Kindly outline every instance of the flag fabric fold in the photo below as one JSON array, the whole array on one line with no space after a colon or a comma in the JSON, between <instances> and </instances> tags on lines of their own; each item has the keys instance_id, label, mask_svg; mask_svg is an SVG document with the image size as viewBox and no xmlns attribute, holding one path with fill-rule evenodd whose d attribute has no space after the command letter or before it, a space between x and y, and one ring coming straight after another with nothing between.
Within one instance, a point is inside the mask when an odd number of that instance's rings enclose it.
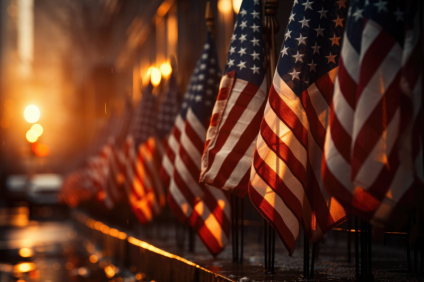
<instances>
[{"instance_id":1,"label":"flag fabric fold","mask_svg":"<svg viewBox=\"0 0 424 282\"><path fill-rule=\"evenodd\" d=\"M287 248L290 255L293 253L301 224L311 241L319 240L324 234L345 220L346 216L342 206L326 192L321 179L321 163L325 132L328 122L329 111L341 42L348 7L345 0L333 1L308 1L296 0L291 13L279 59L260 128L253 160L249 188L249 195L252 202L258 210L271 224Z\"/></svg>"},{"instance_id":2,"label":"flag fabric fold","mask_svg":"<svg viewBox=\"0 0 424 282\"><path fill-rule=\"evenodd\" d=\"M388 1L372 2L371 1L351 1L350 6L351 15L347 23L338 71L335 83L330 120L324 150L322 176L327 191L334 196L351 212L379 227L400 228L414 206L415 201L421 198L423 187L422 148L422 77L423 73L422 24L419 19L419 1Z\"/></svg>"},{"instance_id":3,"label":"flag fabric fold","mask_svg":"<svg viewBox=\"0 0 424 282\"><path fill-rule=\"evenodd\" d=\"M202 160L200 182L231 192L239 196L244 196L247 192L251 165L257 137L267 97L264 62L265 58L265 46L262 27L262 8L261 1L244 0L240 8L235 29L231 41L227 57L227 62L207 134Z\"/></svg>"},{"instance_id":4,"label":"flag fabric fold","mask_svg":"<svg viewBox=\"0 0 424 282\"><path fill-rule=\"evenodd\" d=\"M125 182L128 199L132 210L138 219L140 223L144 224L150 221L154 216L159 214L162 206L160 202L160 192L162 188L159 178L159 175L153 164L156 144L156 139L155 135L156 129L157 112L156 105L156 98L153 94L153 85L150 84L143 89L143 97L136 109L133 116L123 150L126 161L125 166ZM162 199L166 198L163 194Z\"/></svg>"},{"instance_id":5,"label":"flag fabric fold","mask_svg":"<svg viewBox=\"0 0 424 282\"><path fill-rule=\"evenodd\" d=\"M170 181L168 203L175 216L181 221L188 221L208 250L215 256L222 251L228 240L230 225L230 206L226 195L221 190L203 185L198 183L200 173L201 157L206 137L206 128L210 121L213 106L218 90L221 73L218 63L215 44L212 35L208 33L201 57L198 61L194 72L191 77L189 85L179 114L176 119L173 131L168 141L167 153L164 158L164 171L168 174Z\"/></svg>"}]
</instances>

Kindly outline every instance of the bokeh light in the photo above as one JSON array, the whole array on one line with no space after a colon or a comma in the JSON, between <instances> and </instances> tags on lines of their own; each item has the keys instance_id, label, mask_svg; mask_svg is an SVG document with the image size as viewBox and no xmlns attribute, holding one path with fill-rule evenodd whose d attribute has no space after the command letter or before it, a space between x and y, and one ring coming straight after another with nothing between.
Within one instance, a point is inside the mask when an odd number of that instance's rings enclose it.
<instances>
[{"instance_id":1,"label":"bokeh light","mask_svg":"<svg viewBox=\"0 0 424 282\"><path fill-rule=\"evenodd\" d=\"M154 67L151 68L151 74L150 72L151 78L151 82L153 85L154 86L158 86L160 84L161 80L161 72L158 68Z\"/></svg>"},{"instance_id":2,"label":"bokeh light","mask_svg":"<svg viewBox=\"0 0 424 282\"><path fill-rule=\"evenodd\" d=\"M33 143L31 147L33 151L36 155L40 157L44 157L48 155L49 153L49 147L43 144L36 142L38 143Z\"/></svg>"},{"instance_id":3,"label":"bokeh light","mask_svg":"<svg viewBox=\"0 0 424 282\"><path fill-rule=\"evenodd\" d=\"M232 1L233 5L233 9L236 14L240 13L239 12L242 1L243 0L234 0Z\"/></svg>"},{"instance_id":4,"label":"bokeh light","mask_svg":"<svg viewBox=\"0 0 424 282\"><path fill-rule=\"evenodd\" d=\"M26 134L26 138L28 142L33 143L37 141L38 139L38 137L37 132L32 129L31 129L29 130L28 130Z\"/></svg>"},{"instance_id":5,"label":"bokeh light","mask_svg":"<svg viewBox=\"0 0 424 282\"><path fill-rule=\"evenodd\" d=\"M78 270L78 274L81 276L85 276L87 273L87 269L83 267L80 267Z\"/></svg>"},{"instance_id":6,"label":"bokeh light","mask_svg":"<svg viewBox=\"0 0 424 282\"><path fill-rule=\"evenodd\" d=\"M15 272L27 272L31 271L35 269L35 265L34 263L24 262L25 263L21 263L15 266Z\"/></svg>"},{"instance_id":7,"label":"bokeh light","mask_svg":"<svg viewBox=\"0 0 424 282\"><path fill-rule=\"evenodd\" d=\"M163 63L160 67L160 70L163 76L166 78L171 74L172 70L172 68L169 62L167 62Z\"/></svg>"},{"instance_id":8,"label":"bokeh light","mask_svg":"<svg viewBox=\"0 0 424 282\"><path fill-rule=\"evenodd\" d=\"M98 261L98 257L96 255L92 255L89 257L89 261L92 263L96 263Z\"/></svg>"},{"instance_id":9,"label":"bokeh light","mask_svg":"<svg viewBox=\"0 0 424 282\"><path fill-rule=\"evenodd\" d=\"M30 106L27 106L24 112L24 117L26 121L30 123L34 123L38 121L40 117L40 111L37 106L33 105L28 105Z\"/></svg>"},{"instance_id":10,"label":"bokeh light","mask_svg":"<svg viewBox=\"0 0 424 282\"><path fill-rule=\"evenodd\" d=\"M33 130L37 133L38 137L42 135L43 131L43 127L39 124L35 124L30 128Z\"/></svg>"},{"instance_id":11,"label":"bokeh light","mask_svg":"<svg viewBox=\"0 0 424 282\"><path fill-rule=\"evenodd\" d=\"M226 13L230 12L232 7L231 0L219 0L218 4L218 8L221 13Z\"/></svg>"},{"instance_id":12,"label":"bokeh light","mask_svg":"<svg viewBox=\"0 0 424 282\"><path fill-rule=\"evenodd\" d=\"M21 248L19 251L19 255L22 257L26 258L28 257L32 257L34 252L33 251L32 249L28 248Z\"/></svg>"}]
</instances>

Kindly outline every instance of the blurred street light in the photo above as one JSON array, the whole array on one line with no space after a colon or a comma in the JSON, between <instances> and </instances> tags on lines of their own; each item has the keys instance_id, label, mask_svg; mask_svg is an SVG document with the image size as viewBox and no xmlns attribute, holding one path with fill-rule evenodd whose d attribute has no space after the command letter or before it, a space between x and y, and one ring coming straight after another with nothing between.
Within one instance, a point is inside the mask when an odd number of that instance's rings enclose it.
<instances>
[{"instance_id":1,"label":"blurred street light","mask_svg":"<svg viewBox=\"0 0 424 282\"><path fill-rule=\"evenodd\" d=\"M153 85L154 86L158 86L160 84L161 80L161 73L159 69L155 67L151 67L150 69L149 67L148 75L150 71L151 82Z\"/></svg>"},{"instance_id":2,"label":"blurred street light","mask_svg":"<svg viewBox=\"0 0 424 282\"><path fill-rule=\"evenodd\" d=\"M172 70L171 64L168 62L163 63L160 67L160 70L163 76L166 78L171 74Z\"/></svg>"},{"instance_id":3,"label":"blurred street light","mask_svg":"<svg viewBox=\"0 0 424 282\"><path fill-rule=\"evenodd\" d=\"M24 112L24 117L26 121L30 123L34 123L38 121L40 117L40 111L37 106L33 105L28 105L30 106L27 106Z\"/></svg>"},{"instance_id":4,"label":"blurred street light","mask_svg":"<svg viewBox=\"0 0 424 282\"><path fill-rule=\"evenodd\" d=\"M243 0L235 0L231 1L233 2L233 9L236 14L240 13L239 12L242 1Z\"/></svg>"},{"instance_id":5,"label":"blurred street light","mask_svg":"<svg viewBox=\"0 0 424 282\"><path fill-rule=\"evenodd\" d=\"M31 129L29 130L28 130L26 134L26 138L28 142L33 143L37 141L38 137L37 132L35 130Z\"/></svg>"},{"instance_id":6,"label":"blurred street light","mask_svg":"<svg viewBox=\"0 0 424 282\"><path fill-rule=\"evenodd\" d=\"M218 8L221 13L226 13L230 12L232 7L231 0L219 0L218 3Z\"/></svg>"},{"instance_id":7,"label":"blurred street light","mask_svg":"<svg viewBox=\"0 0 424 282\"><path fill-rule=\"evenodd\" d=\"M44 157L48 155L49 153L49 147L43 144L36 142L37 143L33 143L31 147L33 151L36 155L40 157Z\"/></svg>"},{"instance_id":8,"label":"blurred street light","mask_svg":"<svg viewBox=\"0 0 424 282\"><path fill-rule=\"evenodd\" d=\"M30 128L36 132L38 137L42 135L43 131L43 127L39 124L35 124Z\"/></svg>"},{"instance_id":9,"label":"blurred street light","mask_svg":"<svg viewBox=\"0 0 424 282\"><path fill-rule=\"evenodd\" d=\"M32 257L33 255L33 250L29 248L21 248L19 251L19 255L22 257L26 258L28 257Z\"/></svg>"}]
</instances>

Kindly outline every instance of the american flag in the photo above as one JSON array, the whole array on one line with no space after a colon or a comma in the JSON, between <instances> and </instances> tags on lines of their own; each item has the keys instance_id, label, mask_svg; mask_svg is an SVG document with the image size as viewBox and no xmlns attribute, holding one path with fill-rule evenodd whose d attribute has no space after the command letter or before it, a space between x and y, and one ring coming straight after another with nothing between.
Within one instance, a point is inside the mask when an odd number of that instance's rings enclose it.
<instances>
[{"instance_id":1,"label":"american flag","mask_svg":"<svg viewBox=\"0 0 424 282\"><path fill-rule=\"evenodd\" d=\"M316 241L332 228L345 220L345 212L341 205L325 191L321 178L321 164L325 133L328 122L329 107L333 90L333 83L337 69L337 64L347 11L346 0L328 1L295 0L285 35L285 41L281 49L280 56L262 121L253 160L249 193L252 202L275 229L291 255L298 237L301 223L311 241Z\"/></svg>"},{"instance_id":2,"label":"american flag","mask_svg":"<svg viewBox=\"0 0 424 282\"><path fill-rule=\"evenodd\" d=\"M351 1L341 57L339 61L339 71L335 83L330 122L325 144L323 163L323 180L328 192L335 196L348 210L380 227L398 227L408 215L423 188L422 147L422 81L423 69L422 46L422 29L419 18L419 1L362 1ZM394 216L397 220L389 220Z\"/></svg>"},{"instance_id":3,"label":"american flag","mask_svg":"<svg viewBox=\"0 0 424 282\"><path fill-rule=\"evenodd\" d=\"M166 158L169 158L169 163L173 166L168 197L168 202L175 216L182 221L188 220L208 250L214 255L222 251L228 240L230 225L230 210L228 198L221 190L199 184L201 158L206 137L206 128L209 124L221 77L221 72L219 67L215 44L212 35L208 33L201 57L192 76L179 114L176 119L174 129L168 143L169 148ZM168 155L171 151L172 156Z\"/></svg>"},{"instance_id":4,"label":"american flag","mask_svg":"<svg viewBox=\"0 0 424 282\"><path fill-rule=\"evenodd\" d=\"M155 148L156 144L155 140L156 122L157 113L156 104L156 98L153 94L153 86L150 84L143 89L143 96L133 116L123 151L126 161L125 167L126 189L130 205L134 213L137 217L140 223L147 223L156 215L160 212L161 209L159 192L161 188L159 173L153 166Z\"/></svg>"},{"instance_id":5,"label":"american flag","mask_svg":"<svg viewBox=\"0 0 424 282\"><path fill-rule=\"evenodd\" d=\"M108 122L101 130L94 143L93 152L88 158L85 167L89 185L96 191L97 200L105 204L106 207L111 208L113 207L113 203L107 195L106 188L107 180L109 172L109 161L112 150L112 143L117 130L118 120L115 115L111 115Z\"/></svg>"},{"instance_id":6,"label":"american flag","mask_svg":"<svg viewBox=\"0 0 424 282\"><path fill-rule=\"evenodd\" d=\"M221 81L219 93L215 104L211 121L208 131L202 161L200 181L218 188L230 191L239 196L243 196L247 193L251 166L257 137L262 119L267 96L264 62L265 54L265 46L262 28L262 11L261 0L244 0L240 8L235 29L231 41L227 57L227 63L225 69L225 74Z\"/></svg>"},{"instance_id":7,"label":"american flag","mask_svg":"<svg viewBox=\"0 0 424 282\"><path fill-rule=\"evenodd\" d=\"M181 100L180 95L177 84L177 77L176 72L177 71L173 70L169 79L167 87L161 107L159 111L158 117L157 128L157 134L160 144L164 144L163 148L164 148L162 156L160 158L162 162L160 170L160 176L165 187L169 187L170 179L170 175L172 175L173 170L173 166L174 154L171 147L167 147L168 142L174 142L175 138L172 133L174 126L175 120L179 112L181 104ZM172 160L171 162L170 157Z\"/></svg>"},{"instance_id":8,"label":"american flag","mask_svg":"<svg viewBox=\"0 0 424 282\"><path fill-rule=\"evenodd\" d=\"M131 101L127 98L123 115L117 119L116 126L114 130L114 135L109 144L110 150L108 161L108 173L105 185L105 200L108 204L108 206L112 207L119 202L123 200L126 196L124 185L125 177L124 178L125 170L125 157L123 153L123 144L127 135L132 113L132 106Z\"/></svg>"},{"instance_id":9,"label":"american flag","mask_svg":"<svg viewBox=\"0 0 424 282\"><path fill-rule=\"evenodd\" d=\"M77 206L80 202L91 199L94 194L95 194L92 188L88 183L87 174L85 169L79 169L70 173L66 176L64 181L59 192L58 197L59 202L67 204L69 207L73 207Z\"/></svg>"}]
</instances>

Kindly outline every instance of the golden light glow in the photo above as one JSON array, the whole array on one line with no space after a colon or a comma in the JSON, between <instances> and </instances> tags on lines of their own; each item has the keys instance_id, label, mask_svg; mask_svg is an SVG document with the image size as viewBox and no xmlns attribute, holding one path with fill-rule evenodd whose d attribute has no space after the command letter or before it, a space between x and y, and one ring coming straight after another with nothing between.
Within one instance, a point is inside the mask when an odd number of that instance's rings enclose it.
<instances>
[{"instance_id":1,"label":"golden light glow","mask_svg":"<svg viewBox=\"0 0 424 282\"><path fill-rule=\"evenodd\" d=\"M87 274L87 270L83 267L80 267L78 270L78 274L82 276L85 276Z\"/></svg>"},{"instance_id":2,"label":"golden light glow","mask_svg":"<svg viewBox=\"0 0 424 282\"><path fill-rule=\"evenodd\" d=\"M5 129L9 127L10 125L10 119L6 117L2 117L4 118L1 118L0 123L0 127L4 128Z\"/></svg>"},{"instance_id":3,"label":"golden light glow","mask_svg":"<svg viewBox=\"0 0 424 282\"><path fill-rule=\"evenodd\" d=\"M221 13L226 13L230 12L232 7L231 0L219 0L218 3L218 8Z\"/></svg>"},{"instance_id":4,"label":"golden light glow","mask_svg":"<svg viewBox=\"0 0 424 282\"><path fill-rule=\"evenodd\" d=\"M153 85L154 86L158 86L160 84L161 80L161 72L158 68L154 67L152 67L148 70L150 70L151 82Z\"/></svg>"},{"instance_id":5,"label":"golden light glow","mask_svg":"<svg viewBox=\"0 0 424 282\"><path fill-rule=\"evenodd\" d=\"M240 13L239 12L242 1L243 0L234 0L232 1L233 5L233 9L236 14Z\"/></svg>"},{"instance_id":6,"label":"golden light glow","mask_svg":"<svg viewBox=\"0 0 424 282\"><path fill-rule=\"evenodd\" d=\"M24 112L24 117L26 121L30 123L34 123L38 121L40 117L40 111L37 106L33 105L28 105L30 106L27 106Z\"/></svg>"},{"instance_id":7,"label":"golden light glow","mask_svg":"<svg viewBox=\"0 0 424 282\"><path fill-rule=\"evenodd\" d=\"M123 232L119 232L119 236L118 234L119 239L124 240L127 238L127 234Z\"/></svg>"},{"instance_id":8,"label":"golden light glow","mask_svg":"<svg viewBox=\"0 0 424 282\"><path fill-rule=\"evenodd\" d=\"M163 76L166 78L171 74L172 70L172 68L169 62L167 62L163 63L160 67L160 70Z\"/></svg>"},{"instance_id":9,"label":"golden light glow","mask_svg":"<svg viewBox=\"0 0 424 282\"><path fill-rule=\"evenodd\" d=\"M28 130L26 134L26 138L28 142L33 143L37 141L38 137L37 132L33 131L35 130L29 129L31 130Z\"/></svg>"},{"instance_id":10,"label":"golden light glow","mask_svg":"<svg viewBox=\"0 0 424 282\"><path fill-rule=\"evenodd\" d=\"M32 249L28 248L21 248L19 251L19 255L22 257L26 258L28 257L32 257L34 253Z\"/></svg>"},{"instance_id":11,"label":"golden light glow","mask_svg":"<svg viewBox=\"0 0 424 282\"><path fill-rule=\"evenodd\" d=\"M115 274L115 267L111 265L109 265L104 268L105 273L108 278L112 278Z\"/></svg>"},{"instance_id":12,"label":"golden light glow","mask_svg":"<svg viewBox=\"0 0 424 282\"><path fill-rule=\"evenodd\" d=\"M35 265L36 264L32 263L24 262L26 263L21 263L15 266L15 272L27 272L31 271L35 269Z\"/></svg>"},{"instance_id":13,"label":"golden light glow","mask_svg":"<svg viewBox=\"0 0 424 282\"><path fill-rule=\"evenodd\" d=\"M98 257L96 255L92 255L89 257L89 261L92 263L96 263L98 261Z\"/></svg>"},{"instance_id":14,"label":"golden light glow","mask_svg":"<svg viewBox=\"0 0 424 282\"><path fill-rule=\"evenodd\" d=\"M117 229L113 228L111 228L109 234L110 235L114 237L118 237L119 233L119 231Z\"/></svg>"},{"instance_id":15,"label":"golden light glow","mask_svg":"<svg viewBox=\"0 0 424 282\"><path fill-rule=\"evenodd\" d=\"M43 127L39 124L36 124L32 125L31 129L35 131L38 135L38 137L42 135L43 131Z\"/></svg>"},{"instance_id":16,"label":"golden light glow","mask_svg":"<svg viewBox=\"0 0 424 282\"><path fill-rule=\"evenodd\" d=\"M48 155L49 153L49 147L43 144L36 142L31 145L32 150L36 155L40 157L44 157Z\"/></svg>"}]
</instances>

